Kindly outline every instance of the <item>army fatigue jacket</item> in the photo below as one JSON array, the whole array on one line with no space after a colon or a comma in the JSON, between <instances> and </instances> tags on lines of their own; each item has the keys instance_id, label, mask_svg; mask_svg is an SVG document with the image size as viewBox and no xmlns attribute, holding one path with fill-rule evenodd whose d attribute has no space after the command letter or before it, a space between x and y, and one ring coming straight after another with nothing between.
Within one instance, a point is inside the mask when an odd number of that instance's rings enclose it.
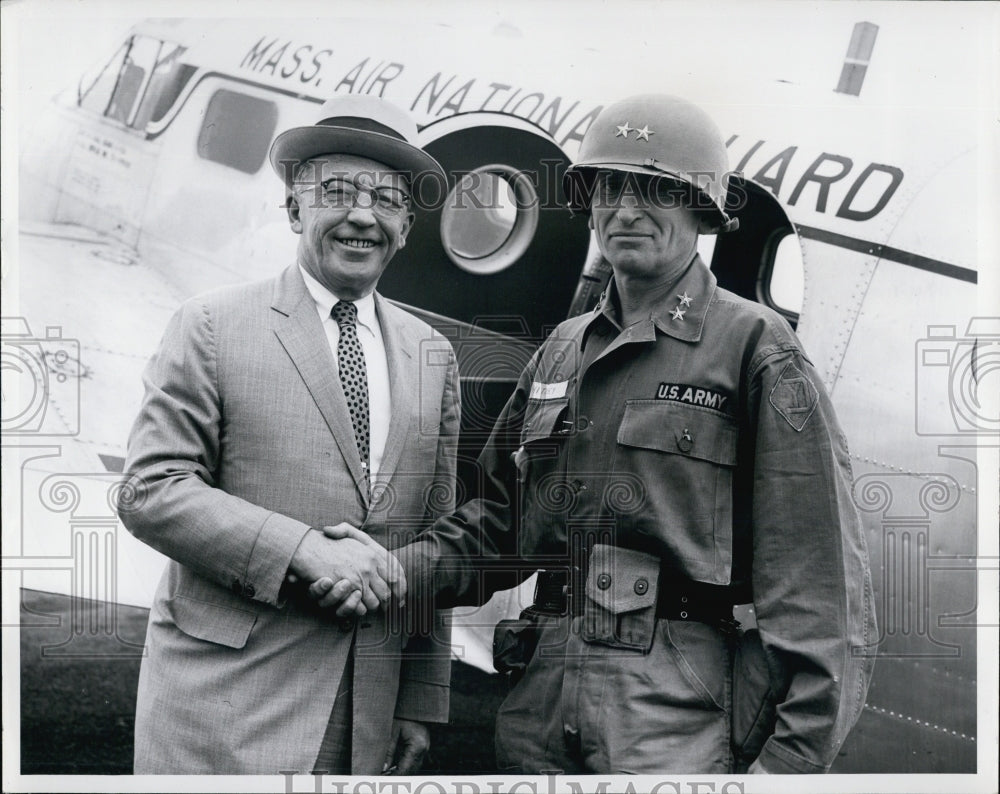
<instances>
[{"instance_id":1,"label":"army fatigue jacket","mask_svg":"<svg viewBox=\"0 0 1000 794\"><path fill-rule=\"evenodd\" d=\"M852 480L847 445L826 391L787 323L771 310L718 288L714 276L696 255L666 303L649 318L624 329L618 323L614 282L593 312L561 323L527 366L480 457L482 492L454 515L438 521L415 548L433 568L447 599L455 603L481 603L501 583L495 568L541 569L555 560L571 561L586 538L658 554L663 562L662 583L674 575L751 594L778 704L777 727L759 758L769 772L822 772L828 768L863 706L871 673L875 626L869 565L863 527L851 496Z\"/></svg>"}]
</instances>

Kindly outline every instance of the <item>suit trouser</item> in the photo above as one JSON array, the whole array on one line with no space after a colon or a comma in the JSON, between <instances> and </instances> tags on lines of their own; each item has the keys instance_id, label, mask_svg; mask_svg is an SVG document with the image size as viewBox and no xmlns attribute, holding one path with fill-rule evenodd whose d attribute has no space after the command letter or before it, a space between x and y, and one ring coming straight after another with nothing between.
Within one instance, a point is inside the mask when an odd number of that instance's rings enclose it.
<instances>
[{"instance_id":1,"label":"suit trouser","mask_svg":"<svg viewBox=\"0 0 1000 794\"><path fill-rule=\"evenodd\" d=\"M348 654L337 695L313 769L313 774L346 775L351 773L352 740L354 647L352 639L352 646Z\"/></svg>"},{"instance_id":2,"label":"suit trouser","mask_svg":"<svg viewBox=\"0 0 1000 794\"><path fill-rule=\"evenodd\" d=\"M543 628L537 648L523 676L500 707L495 733L499 769L529 773L726 773L730 771L731 653L726 637L718 629L701 622L656 619L649 653L588 642L581 636L582 618L559 618Z\"/></svg>"}]
</instances>

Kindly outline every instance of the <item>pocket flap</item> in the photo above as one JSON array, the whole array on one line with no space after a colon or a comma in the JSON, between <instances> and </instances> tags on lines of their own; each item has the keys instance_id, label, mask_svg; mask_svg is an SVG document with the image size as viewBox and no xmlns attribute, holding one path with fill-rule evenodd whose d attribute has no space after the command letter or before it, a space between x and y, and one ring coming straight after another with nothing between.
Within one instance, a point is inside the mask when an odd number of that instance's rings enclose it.
<instances>
[{"instance_id":1,"label":"pocket flap","mask_svg":"<svg viewBox=\"0 0 1000 794\"><path fill-rule=\"evenodd\" d=\"M521 443L523 444L557 435L562 429L561 420L569 402L568 397L541 400L529 399L525 411L524 422L522 426Z\"/></svg>"},{"instance_id":2,"label":"pocket flap","mask_svg":"<svg viewBox=\"0 0 1000 794\"><path fill-rule=\"evenodd\" d=\"M593 601L611 613L618 614L648 607L655 604L660 566L659 557L642 552L596 543L591 554L586 585L586 594Z\"/></svg>"},{"instance_id":3,"label":"pocket flap","mask_svg":"<svg viewBox=\"0 0 1000 794\"><path fill-rule=\"evenodd\" d=\"M175 623L180 630L191 637L237 649L244 648L257 617L255 612L198 600L176 594L170 601L170 611Z\"/></svg>"},{"instance_id":4,"label":"pocket flap","mask_svg":"<svg viewBox=\"0 0 1000 794\"><path fill-rule=\"evenodd\" d=\"M651 400L627 401L624 415L618 431L618 442L623 445L660 451L705 460L721 465L732 466L736 464L738 430L736 419L712 410L674 402Z\"/></svg>"}]
</instances>

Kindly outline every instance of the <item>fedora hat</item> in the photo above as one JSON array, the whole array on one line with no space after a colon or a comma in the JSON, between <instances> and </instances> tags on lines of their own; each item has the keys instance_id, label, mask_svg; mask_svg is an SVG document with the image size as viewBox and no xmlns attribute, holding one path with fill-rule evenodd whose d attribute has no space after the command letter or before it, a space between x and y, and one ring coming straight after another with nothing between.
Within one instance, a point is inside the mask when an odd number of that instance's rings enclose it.
<instances>
[{"instance_id":1,"label":"fedora hat","mask_svg":"<svg viewBox=\"0 0 1000 794\"><path fill-rule=\"evenodd\" d=\"M318 111L314 125L288 129L277 136L270 149L269 160L276 174L290 187L296 166L314 157L329 154L348 154L369 158L400 172L408 172L415 177L422 172L433 172L442 179L446 176L439 163L416 145L417 130L416 123L407 113L388 101L369 95L340 95L327 100Z\"/></svg>"}]
</instances>

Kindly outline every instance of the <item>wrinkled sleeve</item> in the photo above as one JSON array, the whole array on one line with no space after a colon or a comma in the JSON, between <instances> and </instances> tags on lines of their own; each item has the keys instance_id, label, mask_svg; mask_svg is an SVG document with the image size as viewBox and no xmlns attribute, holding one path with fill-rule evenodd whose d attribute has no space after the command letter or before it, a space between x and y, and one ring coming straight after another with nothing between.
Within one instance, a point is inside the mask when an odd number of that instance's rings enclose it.
<instances>
[{"instance_id":1,"label":"wrinkled sleeve","mask_svg":"<svg viewBox=\"0 0 1000 794\"><path fill-rule=\"evenodd\" d=\"M451 627L446 613L437 610L427 631L412 633L403 652L400 686L397 696L395 718L426 722L446 723L449 718L449 693L451 669ZM459 374L453 351L449 349L450 365L441 403L441 420L435 464L435 479L429 495L428 522L455 509L457 490L456 457L460 426L461 400ZM429 601L419 601L421 605L434 603Z\"/></svg>"},{"instance_id":2,"label":"wrinkled sleeve","mask_svg":"<svg viewBox=\"0 0 1000 794\"><path fill-rule=\"evenodd\" d=\"M139 539L215 583L242 592L246 597L280 606L280 590L292 556L309 527L302 522L247 502L217 487L223 417L211 313L209 307L197 299L183 305L169 322L159 349L144 370L144 397L129 438L125 473L130 477L119 493L118 514L129 531Z\"/></svg>"},{"instance_id":3,"label":"wrinkled sleeve","mask_svg":"<svg viewBox=\"0 0 1000 794\"><path fill-rule=\"evenodd\" d=\"M851 496L852 478L847 445L826 390L810 363L796 348L767 353L750 366L748 398L751 425L756 432L753 489L753 547L752 580L756 615L778 704L776 728L757 760L770 773L826 772L863 707L874 661L872 651L876 638L870 567L862 523Z\"/></svg>"}]
</instances>

